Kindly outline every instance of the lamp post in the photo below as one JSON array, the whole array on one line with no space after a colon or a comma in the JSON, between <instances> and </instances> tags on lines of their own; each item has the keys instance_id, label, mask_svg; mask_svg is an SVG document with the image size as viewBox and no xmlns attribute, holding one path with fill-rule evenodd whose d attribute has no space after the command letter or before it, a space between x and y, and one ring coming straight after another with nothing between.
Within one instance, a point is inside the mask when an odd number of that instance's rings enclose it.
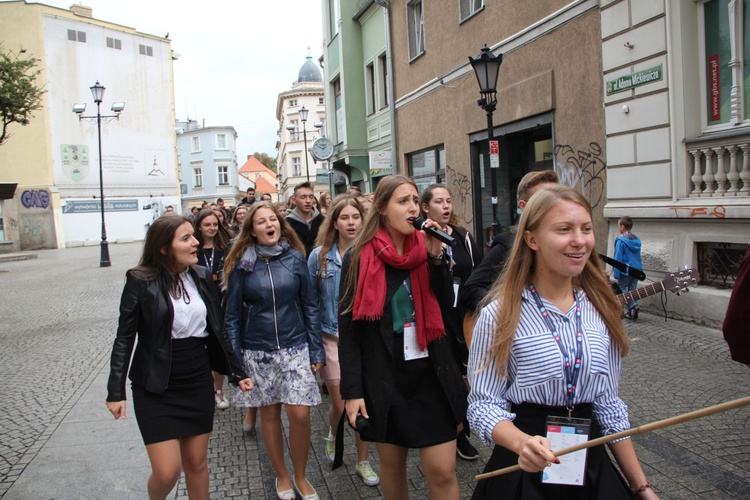
<instances>
[{"instance_id":1,"label":"lamp post","mask_svg":"<svg viewBox=\"0 0 750 500\"><path fill-rule=\"evenodd\" d=\"M502 53L496 56L490 52L486 44L481 50L480 54L476 58L468 57L477 78L480 89L481 98L476 102L486 113L487 118L488 140L491 156L494 138L493 133L493 114L496 109L497 103L497 93L496 89L500 66L502 63ZM497 211L497 180L495 175L491 175L491 191L493 211L493 235L499 228L499 223Z\"/></svg>"},{"instance_id":2,"label":"lamp post","mask_svg":"<svg viewBox=\"0 0 750 500\"><path fill-rule=\"evenodd\" d=\"M300 121L302 122L303 134L304 147L307 182L311 181L310 180L309 171L309 155L307 150L306 127L306 123L308 116L309 111L303 105L299 111L300 117Z\"/></svg>"},{"instance_id":3,"label":"lamp post","mask_svg":"<svg viewBox=\"0 0 750 500\"><path fill-rule=\"evenodd\" d=\"M94 101L97 106L97 111L96 116L83 116L82 114L86 108L86 104L75 104L73 110L79 117L79 121L88 120L96 120L98 136L99 162L99 180L101 219L101 238L100 267L109 267L111 264L106 233L103 181L103 166L102 153L101 130L102 119L118 119L125 106L124 102L114 102L111 109L116 114L112 115L101 115L100 106L102 102L105 89L97 80L95 84L90 87Z\"/></svg>"}]
</instances>

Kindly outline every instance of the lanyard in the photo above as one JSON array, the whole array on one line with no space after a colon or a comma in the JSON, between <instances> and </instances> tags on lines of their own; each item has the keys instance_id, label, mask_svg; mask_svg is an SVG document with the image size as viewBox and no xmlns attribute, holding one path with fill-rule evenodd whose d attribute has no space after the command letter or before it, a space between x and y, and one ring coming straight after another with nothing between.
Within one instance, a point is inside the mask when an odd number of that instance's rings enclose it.
<instances>
[{"instance_id":1,"label":"lanyard","mask_svg":"<svg viewBox=\"0 0 750 500\"><path fill-rule=\"evenodd\" d=\"M210 259L206 253L206 249L203 250L203 256L208 268L213 272L214 253L214 249L213 247L209 250L211 250L210 255Z\"/></svg>"},{"instance_id":2,"label":"lanyard","mask_svg":"<svg viewBox=\"0 0 750 500\"><path fill-rule=\"evenodd\" d=\"M576 347L573 366L568 355L574 352L567 353L563 344L559 333L547 310L544 306L540 297L533 284L530 284L530 291L544 320L551 332L564 358L565 364L564 372L566 379L566 383L569 417L572 412L573 406L573 402L577 389L577 383L580 373L582 353L582 326L580 302L576 290L573 290L576 306Z\"/></svg>"},{"instance_id":3,"label":"lanyard","mask_svg":"<svg viewBox=\"0 0 750 500\"><path fill-rule=\"evenodd\" d=\"M407 293L412 304L413 309L412 314L412 318L415 318L416 313L415 310L414 306L413 295L407 283L407 279L403 280L403 285Z\"/></svg>"}]
</instances>

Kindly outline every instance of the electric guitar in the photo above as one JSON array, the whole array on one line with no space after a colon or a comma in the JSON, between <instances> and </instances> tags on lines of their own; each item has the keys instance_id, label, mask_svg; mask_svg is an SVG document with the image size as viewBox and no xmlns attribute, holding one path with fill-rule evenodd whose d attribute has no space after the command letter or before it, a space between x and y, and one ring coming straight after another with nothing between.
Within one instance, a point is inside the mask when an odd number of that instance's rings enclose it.
<instances>
[{"instance_id":1,"label":"electric guitar","mask_svg":"<svg viewBox=\"0 0 750 500\"><path fill-rule=\"evenodd\" d=\"M695 269L685 269L671 272L666 276L664 280L647 285L628 292L617 295L618 302L624 306L631 302L654 295L666 290L679 295L684 291L689 291L689 287L699 284L700 279L699 275ZM474 327L478 316L478 312L467 311L463 321L463 330L466 341L467 347L470 345Z\"/></svg>"}]
</instances>

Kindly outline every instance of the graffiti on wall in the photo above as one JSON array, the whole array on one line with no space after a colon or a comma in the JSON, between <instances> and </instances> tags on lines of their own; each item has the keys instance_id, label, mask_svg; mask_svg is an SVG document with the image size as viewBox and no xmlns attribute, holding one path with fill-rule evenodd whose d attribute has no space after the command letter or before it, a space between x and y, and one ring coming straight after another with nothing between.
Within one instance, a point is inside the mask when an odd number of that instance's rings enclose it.
<instances>
[{"instance_id":1,"label":"graffiti on wall","mask_svg":"<svg viewBox=\"0 0 750 500\"><path fill-rule=\"evenodd\" d=\"M18 222L15 218L11 217L7 217L7 224L9 229L13 231L15 231L18 227Z\"/></svg>"},{"instance_id":2,"label":"graffiti on wall","mask_svg":"<svg viewBox=\"0 0 750 500\"><path fill-rule=\"evenodd\" d=\"M448 182L448 186L452 194L454 211L467 225L473 221L473 212L471 186L471 181L467 176L457 171L448 165L446 165L446 173Z\"/></svg>"},{"instance_id":3,"label":"graffiti on wall","mask_svg":"<svg viewBox=\"0 0 750 500\"><path fill-rule=\"evenodd\" d=\"M586 198L594 209L601 203L605 188L605 176L606 164L602 156L602 148L597 142L591 142L587 150L579 149L577 150L570 145L556 145L554 150L555 162L555 170L561 183L580 191Z\"/></svg>"},{"instance_id":4,"label":"graffiti on wall","mask_svg":"<svg viewBox=\"0 0 750 500\"><path fill-rule=\"evenodd\" d=\"M31 220L23 223L22 230L23 235L30 238L37 238L43 235L43 221L39 220Z\"/></svg>"},{"instance_id":5,"label":"graffiti on wall","mask_svg":"<svg viewBox=\"0 0 750 500\"><path fill-rule=\"evenodd\" d=\"M670 207L667 209L673 210L676 218L692 217L711 217L724 219L726 217L727 209L721 205L711 207Z\"/></svg>"},{"instance_id":6,"label":"graffiti on wall","mask_svg":"<svg viewBox=\"0 0 750 500\"><path fill-rule=\"evenodd\" d=\"M25 190L21 196L21 202L24 207L28 209L31 208L41 208L45 209L49 206L50 200L49 192L45 190Z\"/></svg>"}]
</instances>

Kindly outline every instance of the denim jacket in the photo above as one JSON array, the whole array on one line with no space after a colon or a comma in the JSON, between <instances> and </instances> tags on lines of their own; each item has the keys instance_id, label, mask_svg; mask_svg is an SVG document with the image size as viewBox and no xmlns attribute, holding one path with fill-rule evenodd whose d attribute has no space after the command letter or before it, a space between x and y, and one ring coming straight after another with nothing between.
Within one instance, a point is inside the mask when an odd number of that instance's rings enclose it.
<instances>
[{"instance_id":1,"label":"denim jacket","mask_svg":"<svg viewBox=\"0 0 750 500\"><path fill-rule=\"evenodd\" d=\"M316 247L311 253L308 259L308 266L312 285L318 291L318 307L321 327L323 332L331 335L338 335L338 311L339 287L342 261L338 251L337 242L333 246L326 255L327 263L326 272L321 276L319 281L317 274L320 267L318 257L322 247Z\"/></svg>"}]
</instances>

